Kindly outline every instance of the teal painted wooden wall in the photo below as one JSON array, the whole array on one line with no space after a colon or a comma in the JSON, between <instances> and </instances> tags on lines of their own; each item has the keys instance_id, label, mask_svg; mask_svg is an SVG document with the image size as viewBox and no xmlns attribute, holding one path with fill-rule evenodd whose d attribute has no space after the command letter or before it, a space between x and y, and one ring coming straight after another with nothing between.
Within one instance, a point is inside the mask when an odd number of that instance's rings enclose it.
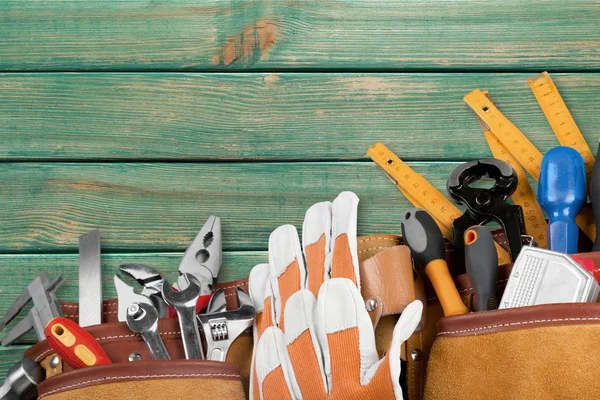
<instances>
[{"instance_id":1,"label":"teal painted wooden wall","mask_svg":"<svg viewBox=\"0 0 600 400\"><path fill-rule=\"evenodd\" d=\"M369 145L382 140L443 191L448 173L461 161L490 155L477 122L461 98L474 88L489 89L497 105L543 152L558 144L528 87L526 77L548 69L589 144L596 143L600 121L600 3L593 1L399 1L369 0L316 2L305 0L172 0L46 1L10 0L0 3L0 265L0 313L4 313L16 294L43 269L52 276L64 271L70 280L58 293L61 300L77 300L77 236L93 227L102 229L104 297L115 296L110 278L122 261L148 262L174 277L181 254L209 214L223 216L225 253L222 280L243 278L254 264L266 260L266 240L271 230L283 223L301 224L305 209L314 202L332 198L341 190L353 190L361 197L359 233L398 233L400 216L409 204L365 155ZM0 376L36 338L29 335L16 346L0 349Z\"/></svg>"}]
</instances>

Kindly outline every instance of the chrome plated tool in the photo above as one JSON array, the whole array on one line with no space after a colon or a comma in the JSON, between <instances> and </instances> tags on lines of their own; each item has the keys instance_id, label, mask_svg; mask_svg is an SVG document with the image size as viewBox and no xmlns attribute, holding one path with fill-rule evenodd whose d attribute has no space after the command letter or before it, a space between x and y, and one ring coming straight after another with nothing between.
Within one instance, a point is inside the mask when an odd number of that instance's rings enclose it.
<instances>
[{"instance_id":1,"label":"chrome plated tool","mask_svg":"<svg viewBox=\"0 0 600 400\"><path fill-rule=\"evenodd\" d=\"M217 361L225 361L229 349L231 345L237 338L242 333L252 325L255 315L255 308L252 299L244 292L238 288L236 292L240 306L237 310L229 311L225 309L225 292L221 289L217 290L212 297L205 314L199 314L198 317L202 327L207 345L207 359Z\"/></svg>"},{"instance_id":2,"label":"chrome plated tool","mask_svg":"<svg viewBox=\"0 0 600 400\"><path fill-rule=\"evenodd\" d=\"M29 302L31 298L28 288L25 288L14 301L0 322L0 330L4 329L6 325L10 323L22 310ZM59 288L65 281L64 275L60 274L57 278L52 281L49 281L46 272L41 272L39 276L41 277L44 287L45 292L53 292Z\"/></svg>"},{"instance_id":3,"label":"chrome plated tool","mask_svg":"<svg viewBox=\"0 0 600 400\"><path fill-rule=\"evenodd\" d=\"M167 281L163 281L162 295L166 304L173 307L177 313L183 341L184 351L187 359L203 359L204 357L197 318L196 317L196 305L202 290L200 284L194 276L187 273L183 273L185 288L177 291L172 288Z\"/></svg>"},{"instance_id":4,"label":"chrome plated tool","mask_svg":"<svg viewBox=\"0 0 600 400\"><path fill-rule=\"evenodd\" d=\"M81 327L85 327L93 325L98 325L102 323L102 282L100 258L100 230L94 230L79 237L79 318L78 322Z\"/></svg>"},{"instance_id":5,"label":"chrome plated tool","mask_svg":"<svg viewBox=\"0 0 600 400\"><path fill-rule=\"evenodd\" d=\"M45 374L41 367L35 361L25 358L11 366L4 383L0 388L0 400L32 400L37 398L37 386L43 381Z\"/></svg>"},{"instance_id":6,"label":"chrome plated tool","mask_svg":"<svg viewBox=\"0 0 600 400\"><path fill-rule=\"evenodd\" d=\"M152 303L149 298L143 295L136 293L133 287L124 282L119 275L114 275L114 282L117 293L118 301L118 320L122 322L127 322L127 312L129 305L136 302L145 304L152 305Z\"/></svg>"},{"instance_id":7,"label":"chrome plated tool","mask_svg":"<svg viewBox=\"0 0 600 400\"><path fill-rule=\"evenodd\" d=\"M127 325L132 331L141 335L154 359L171 359L160 336L158 329L158 323L159 317L158 312L154 306L146 304L134 302L128 306L127 313Z\"/></svg>"},{"instance_id":8,"label":"chrome plated tool","mask_svg":"<svg viewBox=\"0 0 600 400\"><path fill-rule=\"evenodd\" d=\"M222 263L222 231L220 218L216 216L210 216L191 244L190 244L185 253L179 267L180 276L178 282L178 288L184 288L187 283L183 277L186 273L193 275L201 285L201 295L208 295L212 294L212 286L217 279Z\"/></svg>"},{"instance_id":9,"label":"chrome plated tool","mask_svg":"<svg viewBox=\"0 0 600 400\"><path fill-rule=\"evenodd\" d=\"M28 287L29 296L33 302L33 307L24 319L19 322L7 335L2 343L5 347L11 344L33 328L35 331L39 340L45 340L44 327L55 317L63 316L62 306L56 297L54 290L47 291L45 287L51 286L46 274L42 273L31 282Z\"/></svg>"},{"instance_id":10,"label":"chrome plated tool","mask_svg":"<svg viewBox=\"0 0 600 400\"><path fill-rule=\"evenodd\" d=\"M160 318L163 318L167 316L167 307L162 297L161 291L164 279L160 273L148 265L142 264L124 264L119 267L121 272L135 279L138 283L144 287L140 294L148 297L152 302L157 310Z\"/></svg>"}]
</instances>

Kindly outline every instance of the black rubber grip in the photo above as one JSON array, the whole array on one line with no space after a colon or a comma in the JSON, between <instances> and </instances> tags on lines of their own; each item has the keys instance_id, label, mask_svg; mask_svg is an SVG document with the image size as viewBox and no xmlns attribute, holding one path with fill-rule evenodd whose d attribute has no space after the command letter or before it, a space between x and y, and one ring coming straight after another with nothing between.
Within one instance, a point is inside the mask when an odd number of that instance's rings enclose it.
<instances>
[{"instance_id":1,"label":"black rubber grip","mask_svg":"<svg viewBox=\"0 0 600 400\"><path fill-rule=\"evenodd\" d=\"M433 218L425 211L421 209L415 208L410 210L405 214L401 224L402 233L405 244L410 248L412 256L416 263L423 267L427 266L431 261L439 259L445 259L445 245L443 236L438 226Z\"/></svg>"},{"instance_id":2,"label":"black rubber grip","mask_svg":"<svg viewBox=\"0 0 600 400\"><path fill-rule=\"evenodd\" d=\"M464 234L465 248L465 262L466 270L474 291L476 306L472 309L475 311L485 311L498 308L498 302L495 290L495 285L498 269L498 257L492 234L488 229L482 226L469 228Z\"/></svg>"},{"instance_id":3,"label":"black rubber grip","mask_svg":"<svg viewBox=\"0 0 600 400\"><path fill-rule=\"evenodd\" d=\"M591 201L594 217L596 228L600 227L600 162L599 158L600 154L600 142L599 144L593 169L591 184ZM600 234L597 233L593 246L593 251L600 251Z\"/></svg>"}]
</instances>

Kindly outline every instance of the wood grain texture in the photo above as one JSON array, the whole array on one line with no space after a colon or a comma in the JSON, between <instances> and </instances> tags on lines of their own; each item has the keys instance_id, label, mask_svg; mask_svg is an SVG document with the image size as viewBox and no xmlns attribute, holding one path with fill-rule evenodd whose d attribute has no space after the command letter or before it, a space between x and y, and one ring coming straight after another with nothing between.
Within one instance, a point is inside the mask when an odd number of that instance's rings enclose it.
<instances>
[{"instance_id":1,"label":"wood grain texture","mask_svg":"<svg viewBox=\"0 0 600 400\"><path fill-rule=\"evenodd\" d=\"M600 18L600 3L593 1L560 1L529 2L510 0L488 1L433 0L405 1L377 0L316 2L309 0L212 0L200 2L193 0L160 0L82 1L54 0L32 1L8 0L0 3L0 70L188 70L335 68L340 69L490 69L508 70L571 69L597 69L600 55L597 50L600 40L597 22Z\"/></svg>"},{"instance_id":2,"label":"wood grain texture","mask_svg":"<svg viewBox=\"0 0 600 400\"><path fill-rule=\"evenodd\" d=\"M558 144L526 81L531 74L264 74L74 74L45 74L0 74L0 136L11 139L0 141L0 159L141 160L366 160L366 150L376 141L383 141L409 160L452 160L491 156L475 116L461 98L475 88L488 89L499 108L544 152ZM600 121L599 106L600 74L551 74L577 123L589 142L596 143Z\"/></svg>"},{"instance_id":3,"label":"wood grain texture","mask_svg":"<svg viewBox=\"0 0 600 400\"><path fill-rule=\"evenodd\" d=\"M14 364L23 358L23 354L29 346L20 346L16 345L9 347L4 347L0 346L0 381L4 382L4 378L5 378L8 371Z\"/></svg>"},{"instance_id":4,"label":"wood grain texture","mask_svg":"<svg viewBox=\"0 0 600 400\"><path fill-rule=\"evenodd\" d=\"M224 245L225 250L265 250L270 232L281 224L290 223L300 227L307 207L317 202L334 199L342 190L353 190L361 200L358 226L359 234L384 233L398 233L401 215L410 205L379 168L373 162L354 162L316 163L206 163L199 164L177 163L172 164L110 163L95 164L45 163L0 163L0 237L0 252L25 252L76 251L78 236L92 229L102 229L102 250L184 251L209 214L222 216ZM450 173L458 163L411 163L417 172L421 173L443 192Z\"/></svg>"},{"instance_id":5,"label":"wood grain texture","mask_svg":"<svg viewBox=\"0 0 600 400\"><path fill-rule=\"evenodd\" d=\"M77 254L20 254L18 255L0 255L0 283L0 316L4 315L18 294L42 271L46 271L51 279L63 273L67 280L56 292L59 299L63 301L78 301L78 267L79 259ZM113 281L114 274L119 273L118 267L125 263L144 263L157 269L170 281L175 281L177 277L179 264L183 255L182 251L169 253L102 254L103 292L103 299L112 299L117 297ZM267 252L224 252L223 257L223 263L219 278L222 283L248 277L250 269L259 263L268 262ZM32 332L18 341L21 343L35 343L36 335ZM0 332L0 342L6 334L21 318L17 318L5 331ZM138 288L134 281L126 279L132 284ZM26 314L27 309L22 312L21 317Z\"/></svg>"}]
</instances>

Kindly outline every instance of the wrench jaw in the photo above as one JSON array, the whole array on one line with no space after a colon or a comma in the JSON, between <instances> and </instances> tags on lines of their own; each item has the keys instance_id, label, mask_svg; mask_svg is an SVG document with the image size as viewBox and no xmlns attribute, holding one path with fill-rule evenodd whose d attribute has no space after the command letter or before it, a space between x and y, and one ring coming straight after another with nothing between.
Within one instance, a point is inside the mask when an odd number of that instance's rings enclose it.
<instances>
[{"instance_id":1,"label":"wrench jaw","mask_svg":"<svg viewBox=\"0 0 600 400\"><path fill-rule=\"evenodd\" d=\"M140 285L144 286L144 288L141 292L141 294L149 298L158 311L161 319L167 316L168 311L161 294L164 279L158 271L148 265L142 264L122 264L119 268L121 272L135 279Z\"/></svg>"},{"instance_id":2,"label":"wrench jaw","mask_svg":"<svg viewBox=\"0 0 600 400\"><path fill-rule=\"evenodd\" d=\"M209 305L207 313L198 315L198 319L202 327L207 349L207 358L211 360L225 362L230 345L247 329L252 325L255 317L255 308L251 299L245 292L238 288L236 292L240 306L237 310L230 311L226 310L225 299L225 295L222 289L216 291Z\"/></svg>"},{"instance_id":3,"label":"wrench jaw","mask_svg":"<svg viewBox=\"0 0 600 400\"><path fill-rule=\"evenodd\" d=\"M127 310L127 324L130 330L141 335L154 359L170 359L169 355L158 331L158 325L159 315L157 310L151 305L135 302L130 304Z\"/></svg>"},{"instance_id":4,"label":"wrench jaw","mask_svg":"<svg viewBox=\"0 0 600 400\"><path fill-rule=\"evenodd\" d=\"M121 277L117 273L114 277L114 282L117 293L118 301L118 320L121 322L127 322L127 310L129 306L133 303L141 303L154 306L153 305L149 298L143 295L135 293L134 288L123 281Z\"/></svg>"}]
</instances>

